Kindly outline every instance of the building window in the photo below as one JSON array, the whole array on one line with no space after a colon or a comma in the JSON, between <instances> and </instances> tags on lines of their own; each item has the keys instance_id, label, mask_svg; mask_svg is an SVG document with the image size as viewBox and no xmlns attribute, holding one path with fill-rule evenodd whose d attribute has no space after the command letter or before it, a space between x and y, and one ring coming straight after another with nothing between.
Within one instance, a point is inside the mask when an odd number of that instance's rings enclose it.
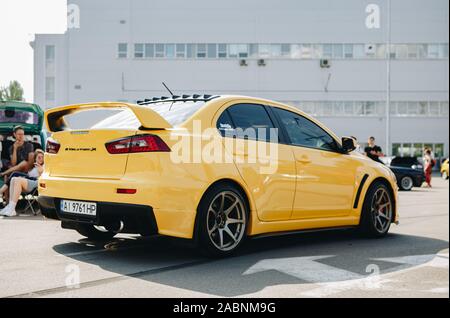
<instances>
[{"instance_id":1,"label":"building window","mask_svg":"<svg viewBox=\"0 0 450 318\"><path fill-rule=\"evenodd\" d=\"M195 51L196 46L193 44L187 44L186 49L187 58L195 58L196 54L196 49Z\"/></svg>"},{"instance_id":2,"label":"building window","mask_svg":"<svg viewBox=\"0 0 450 318\"><path fill-rule=\"evenodd\" d=\"M434 153L435 157L440 158L444 157L444 144L442 143L438 143L440 144L435 144L434 147Z\"/></svg>"},{"instance_id":3,"label":"building window","mask_svg":"<svg viewBox=\"0 0 450 318\"><path fill-rule=\"evenodd\" d=\"M418 46L415 44L412 44L408 45L408 59L417 59L419 55L418 50Z\"/></svg>"},{"instance_id":4,"label":"building window","mask_svg":"<svg viewBox=\"0 0 450 318\"><path fill-rule=\"evenodd\" d=\"M386 46L381 44L379 45L377 45L376 50L376 58L381 59L385 59L387 55L386 54Z\"/></svg>"},{"instance_id":5,"label":"building window","mask_svg":"<svg viewBox=\"0 0 450 318\"><path fill-rule=\"evenodd\" d=\"M227 58L228 54L227 53L227 45L225 44L218 44L218 57L221 58Z\"/></svg>"},{"instance_id":6,"label":"building window","mask_svg":"<svg viewBox=\"0 0 450 318\"><path fill-rule=\"evenodd\" d=\"M322 48L322 58L332 58L333 56L333 46L330 44L324 44Z\"/></svg>"},{"instance_id":7,"label":"building window","mask_svg":"<svg viewBox=\"0 0 450 318\"><path fill-rule=\"evenodd\" d=\"M286 57L290 57L291 55L291 45L289 44L282 44L281 47L281 56Z\"/></svg>"},{"instance_id":8,"label":"building window","mask_svg":"<svg viewBox=\"0 0 450 318\"><path fill-rule=\"evenodd\" d=\"M186 45L184 44L176 44L176 57L179 58L185 58L186 56Z\"/></svg>"},{"instance_id":9,"label":"building window","mask_svg":"<svg viewBox=\"0 0 450 318\"><path fill-rule=\"evenodd\" d=\"M165 56L165 51L164 44L162 44L158 43L160 44L155 44L155 58L164 58Z\"/></svg>"},{"instance_id":10,"label":"building window","mask_svg":"<svg viewBox=\"0 0 450 318\"><path fill-rule=\"evenodd\" d=\"M249 47L249 57L254 58L259 58L259 45L257 44L250 44Z\"/></svg>"},{"instance_id":11,"label":"building window","mask_svg":"<svg viewBox=\"0 0 450 318\"><path fill-rule=\"evenodd\" d=\"M448 44L442 44L440 45L439 58L444 59L448 59L449 57L449 49Z\"/></svg>"},{"instance_id":12,"label":"building window","mask_svg":"<svg viewBox=\"0 0 450 318\"><path fill-rule=\"evenodd\" d=\"M437 44L429 44L428 47L427 57L430 59L435 59L439 58L439 45Z\"/></svg>"},{"instance_id":13,"label":"building window","mask_svg":"<svg viewBox=\"0 0 450 318\"><path fill-rule=\"evenodd\" d=\"M399 44L397 45L396 46L396 58L399 59L407 59L408 57L408 47L407 45Z\"/></svg>"},{"instance_id":14,"label":"building window","mask_svg":"<svg viewBox=\"0 0 450 318\"><path fill-rule=\"evenodd\" d=\"M230 58L248 58L249 56L249 45L245 44L230 44L228 48L228 54ZM263 45L259 45L258 51L259 58L265 58L270 57L270 45L264 45L267 49L267 56L262 56L261 51L261 46Z\"/></svg>"},{"instance_id":15,"label":"building window","mask_svg":"<svg viewBox=\"0 0 450 318\"><path fill-rule=\"evenodd\" d=\"M352 59L353 57L353 45L351 44L345 44L344 47L344 58L347 59Z\"/></svg>"},{"instance_id":16,"label":"building window","mask_svg":"<svg viewBox=\"0 0 450 318\"><path fill-rule=\"evenodd\" d=\"M436 158L443 158L445 154L444 143L427 143L418 142L414 143L392 143L392 156L409 157L422 157L426 148L431 149L433 153Z\"/></svg>"},{"instance_id":17,"label":"building window","mask_svg":"<svg viewBox=\"0 0 450 318\"><path fill-rule=\"evenodd\" d=\"M353 57L356 59L361 59L365 58L365 48L364 44L357 44L353 45Z\"/></svg>"},{"instance_id":18,"label":"building window","mask_svg":"<svg viewBox=\"0 0 450 318\"><path fill-rule=\"evenodd\" d=\"M246 44L240 44L237 46L238 52L238 57L241 58L248 58L248 45Z\"/></svg>"},{"instance_id":19,"label":"building window","mask_svg":"<svg viewBox=\"0 0 450 318\"><path fill-rule=\"evenodd\" d=\"M145 58L153 58L154 56L154 44L147 43L146 45L145 43Z\"/></svg>"},{"instance_id":20,"label":"building window","mask_svg":"<svg viewBox=\"0 0 450 318\"><path fill-rule=\"evenodd\" d=\"M395 156L401 156L402 149L402 145L398 143L393 143L392 146L392 155Z\"/></svg>"},{"instance_id":21,"label":"building window","mask_svg":"<svg viewBox=\"0 0 450 318\"><path fill-rule=\"evenodd\" d=\"M422 116L426 116L428 113L428 103L426 102L418 102L418 114Z\"/></svg>"},{"instance_id":22,"label":"building window","mask_svg":"<svg viewBox=\"0 0 450 318\"><path fill-rule=\"evenodd\" d=\"M175 45L173 44L166 44L165 47L165 57L169 59L171 59L175 58Z\"/></svg>"},{"instance_id":23,"label":"building window","mask_svg":"<svg viewBox=\"0 0 450 318\"><path fill-rule=\"evenodd\" d=\"M302 44L301 47L301 58L304 59L311 59L312 57L312 48L311 44Z\"/></svg>"},{"instance_id":24,"label":"building window","mask_svg":"<svg viewBox=\"0 0 450 318\"><path fill-rule=\"evenodd\" d=\"M337 116L343 116L345 115L344 106L344 102L335 102L334 105L334 115Z\"/></svg>"},{"instance_id":25,"label":"building window","mask_svg":"<svg viewBox=\"0 0 450 318\"><path fill-rule=\"evenodd\" d=\"M386 101L310 101L306 102L294 101L285 102L310 114L320 116L334 116L336 117L349 116L385 117L386 113ZM420 102L414 101L391 102L390 112L391 116L418 117L433 117L437 116L444 117L449 117L448 102L430 102L422 101Z\"/></svg>"},{"instance_id":26,"label":"building window","mask_svg":"<svg viewBox=\"0 0 450 318\"><path fill-rule=\"evenodd\" d=\"M440 107L439 102L430 102L429 107L430 111L430 115L433 116L439 116L440 114Z\"/></svg>"},{"instance_id":27,"label":"building window","mask_svg":"<svg viewBox=\"0 0 450 318\"><path fill-rule=\"evenodd\" d=\"M134 43L134 58L166 58L170 59L175 58L195 58L200 59L209 58L213 59L218 58L244 59L248 58L261 59L273 58L284 59L385 59L387 55L385 44L343 44L339 43L327 44L221 44L211 43L189 44L182 43L172 44ZM390 55L391 59L448 59L448 44L392 44ZM127 58L127 43L120 43L118 56L121 58ZM54 54L54 48L45 53L51 61Z\"/></svg>"},{"instance_id":28,"label":"building window","mask_svg":"<svg viewBox=\"0 0 450 318\"><path fill-rule=\"evenodd\" d=\"M205 44L197 44L197 55L196 53L197 58L206 58L207 56L207 45Z\"/></svg>"},{"instance_id":29,"label":"building window","mask_svg":"<svg viewBox=\"0 0 450 318\"><path fill-rule=\"evenodd\" d=\"M449 103L447 102L441 102L440 104L440 108L441 116L445 117L449 117Z\"/></svg>"},{"instance_id":30,"label":"building window","mask_svg":"<svg viewBox=\"0 0 450 318\"><path fill-rule=\"evenodd\" d=\"M45 48L45 60L48 62L54 62L55 58L55 46L53 45L46 45Z\"/></svg>"},{"instance_id":31,"label":"building window","mask_svg":"<svg viewBox=\"0 0 450 318\"><path fill-rule=\"evenodd\" d=\"M333 44L333 58L338 59L342 59L344 56L343 48L343 44Z\"/></svg>"},{"instance_id":32,"label":"building window","mask_svg":"<svg viewBox=\"0 0 450 318\"><path fill-rule=\"evenodd\" d=\"M215 44L208 44L207 48L208 58L217 58L217 45Z\"/></svg>"},{"instance_id":33,"label":"building window","mask_svg":"<svg viewBox=\"0 0 450 318\"><path fill-rule=\"evenodd\" d=\"M46 77L45 82L45 95L46 101L55 101L55 77L49 76L51 77Z\"/></svg>"},{"instance_id":34,"label":"building window","mask_svg":"<svg viewBox=\"0 0 450 318\"><path fill-rule=\"evenodd\" d=\"M55 46L53 45L46 45L45 48L45 70L47 74L53 74L55 71Z\"/></svg>"},{"instance_id":35,"label":"building window","mask_svg":"<svg viewBox=\"0 0 450 318\"><path fill-rule=\"evenodd\" d=\"M144 56L144 44L140 43L136 43L135 45L134 43L134 58L143 58Z\"/></svg>"},{"instance_id":36,"label":"building window","mask_svg":"<svg viewBox=\"0 0 450 318\"><path fill-rule=\"evenodd\" d=\"M271 55L271 46L267 44L259 44L258 47L258 57L261 58L269 58ZM236 55L238 54L238 49L237 45L233 47L232 46L233 52L233 54ZM230 51L230 55L231 57L231 53Z\"/></svg>"},{"instance_id":37,"label":"building window","mask_svg":"<svg viewBox=\"0 0 450 318\"><path fill-rule=\"evenodd\" d=\"M281 51L281 45L279 44L272 44L271 47L271 56L275 58L278 58L282 56Z\"/></svg>"},{"instance_id":38,"label":"building window","mask_svg":"<svg viewBox=\"0 0 450 318\"><path fill-rule=\"evenodd\" d=\"M128 44L126 43L119 43L118 46L118 58L127 58L128 56Z\"/></svg>"},{"instance_id":39,"label":"building window","mask_svg":"<svg viewBox=\"0 0 450 318\"><path fill-rule=\"evenodd\" d=\"M408 102L408 109L407 114L411 116L418 116L419 114L419 103L417 102Z\"/></svg>"}]
</instances>

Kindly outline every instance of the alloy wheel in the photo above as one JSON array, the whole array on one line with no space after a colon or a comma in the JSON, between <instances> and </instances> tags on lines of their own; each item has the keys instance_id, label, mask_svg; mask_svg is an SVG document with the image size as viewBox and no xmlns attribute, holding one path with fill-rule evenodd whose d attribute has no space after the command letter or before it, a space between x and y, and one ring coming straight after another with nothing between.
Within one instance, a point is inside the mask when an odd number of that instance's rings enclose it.
<instances>
[{"instance_id":1,"label":"alloy wheel","mask_svg":"<svg viewBox=\"0 0 450 318\"><path fill-rule=\"evenodd\" d=\"M222 251L229 251L235 248L241 241L245 233L247 218L243 202L237 194L231 191L223 191L216 196L212 201L208 209L206 224L209 238L216 248Z\"/></svg>"},{"instance_id":2,"label":"alloy wheel","mask_svg":"<svg viewBox=\"0 0 450 318\"><path fill-rule=\"evenodd\" d=\"M392 218L392 214L393 208L390 196L386 189L380 187L375 193L372 200L371 208L372 220L373 220L375 229L380 233L385 233L389 229Z\"/></svg>"}]
</instances>

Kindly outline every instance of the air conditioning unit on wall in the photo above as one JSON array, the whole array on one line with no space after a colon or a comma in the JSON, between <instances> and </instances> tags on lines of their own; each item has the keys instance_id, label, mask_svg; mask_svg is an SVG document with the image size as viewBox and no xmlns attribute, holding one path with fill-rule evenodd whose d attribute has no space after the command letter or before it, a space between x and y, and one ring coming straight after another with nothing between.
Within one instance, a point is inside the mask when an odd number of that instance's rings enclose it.
<instances>
[{"instance_id":1,"label":"air conditioning unit on wall","mask_svg":"<svg viewBox=\"0 0 450 318\"><path fill-rule=\"evenodd\" d=\"M376 54L376 45L374 44L366 44L365 47L365 54L369 56L372 56Z\"/></svg>"},{"instance_id":2,"label":"air conditioning unit on wall","mask_svg":"<svg viewBox=\"0 0 450 318\"><path fill-rule=\"evenodd\" d=\"M323 68L330 68L331 65L330 60L326 59L321 59L320 62L320 67Z\"/></svg>"}]
</instances>

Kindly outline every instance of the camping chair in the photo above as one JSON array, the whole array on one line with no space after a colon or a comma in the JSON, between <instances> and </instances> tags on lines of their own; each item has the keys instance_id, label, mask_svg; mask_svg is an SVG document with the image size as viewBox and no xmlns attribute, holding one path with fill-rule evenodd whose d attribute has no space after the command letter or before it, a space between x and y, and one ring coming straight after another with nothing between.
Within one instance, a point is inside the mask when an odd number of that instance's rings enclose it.
<instances>
[{"instance_id":1,"label":"camping chair","mask_svg":"<svg viewBox=\"0 0 450 318\"><path fill-rule=\"evenodd\" d=\"M22 198L26 203L26 206L24 210L23 211L25 212L29 210L31 210L34 216L38 215L39 209L40 208L36 209L33 205L33 204L37 203L38 191L38 189L37 188L27 193L24 192L21 194Z\"/></svg>"}]
</instances>

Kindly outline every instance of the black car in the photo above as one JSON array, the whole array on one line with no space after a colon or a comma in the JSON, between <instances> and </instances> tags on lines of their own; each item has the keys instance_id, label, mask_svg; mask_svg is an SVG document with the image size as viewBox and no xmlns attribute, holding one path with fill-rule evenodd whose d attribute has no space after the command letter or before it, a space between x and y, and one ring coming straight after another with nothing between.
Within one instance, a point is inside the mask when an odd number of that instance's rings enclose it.
<instances>
[{"instance_id":1,"label":"black car","mask_svg":"<svg viewBox=\"0 0 450 318\"><path fill-rule=\"evenodd\" d=\"M411 157L393 157L392 159L386 158L384 161L394 173L397 179L397 183L400 190L406 191L410 191L414 187L421 187L425 179L425 175L423 169L423 165L419 162L417 158Z\"/></svg>"}]
</instances>

